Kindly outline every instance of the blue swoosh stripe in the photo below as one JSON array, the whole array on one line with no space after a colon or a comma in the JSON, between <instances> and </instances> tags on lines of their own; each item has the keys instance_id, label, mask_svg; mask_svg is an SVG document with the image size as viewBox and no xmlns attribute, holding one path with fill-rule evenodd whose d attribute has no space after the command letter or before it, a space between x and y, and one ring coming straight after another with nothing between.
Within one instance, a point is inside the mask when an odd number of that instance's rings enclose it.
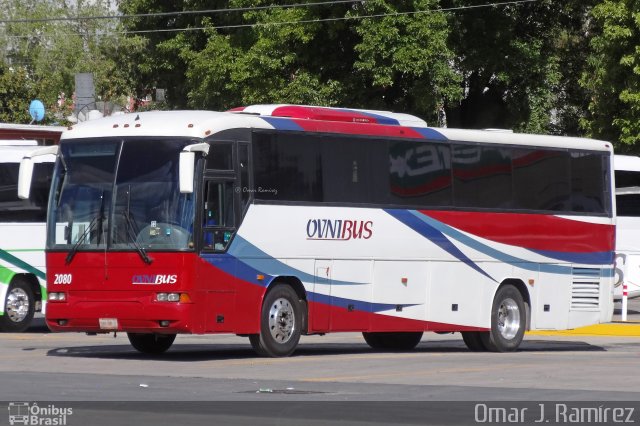
<instances>
[{"instance_id":1,"label":"blue swoosh stripe","mask_svg":"<svg viewBox=\"0 0 640 426\"><path fill-rule=\"evenodd\" d=\"M412 127L410 128L420 134L427 139L432 140L445 141L449 140L443 134L433 129L429 128Z\"/></svg>"},{"instance_id":2,"label":"blue swoosh stripe","mask_svg":"<svg viewBox=\"0 0 640 426\"><path fill-rule=\"evenodd\" d=\"M310 298L314 302L341 308L348 309L349 305L354 305L355 310L374 313L391 310L395 310L398 306L402 306L403 308L423 305L421 304L399 304L377 303L369 302L358 300L339 297L324 294L309 292Z\"/></svg>"},{"instance_id":3,"label":"blue swoosh stripe","mask_svg":"<svg viewBox=\"0 0 640 426\"><path fill-rule=\"evenodd\" d=\"M450 237L471 248L497 260L523 269L558 274L572 274L572 267L566 266L532 262L509 255L471 238L457 230L428 216L416 211L410 211L414 216Z\"/></svg>"},{"instance_id":4,"label":"blue swoosh stripe","mask_svg":"<svg viewBox=\"0 0 640 426\"><path fill-rule=\"evenodd\" d=\"M387 213L399 220L407 226L419 233L444 250L478 272L490 279L496 282L496 280L483 270L469 258L444 235L442 231L426 221L421 215L416 215L416 211L384 209Z\"/></svg>"},{"instance_id":5,"label":"blue swoosh stripe","mask_svg":"<svg viewBox=\"0 0 640 426\"><path fill-rule=\"evenodd\" d=\"M563 252L539 250L530 250L543 256L563 261L580 264L586 264L597 265L613 263L614 257L614 252L604 252L582 253Z\"/></svg>"},{"instance_id":6,"label":"blue swoosh stripe","mask_svg":"<svg viewBox=\"0 0 640 426\"><path fill-rule=\"evenodd\" d=\"M303 131L302 127L297 124L294 120L288 118L268 117L259 117L271 125L276 129L280 130L299 131Z\"/></svg>"},{"instance_id":7,"label":"blue swoosh stripe","mask_svg":"<svg viewBox=\"0 0 640 426\"><path fill-rule=\"evenodd\" d=\"M253 271L264 271L255 273L267 274L273 276L294 276L305 282L313 283L315 282L321 284L322 280L317 280L316 276L292 267L270 256L240 236L236 235L228 252L228 254L237 259L239 266L239 270L243 270L243 268L249 268ZM331 285L367 285L368 283L334 280L332 278Z\"/></svg>"}]
</instances>

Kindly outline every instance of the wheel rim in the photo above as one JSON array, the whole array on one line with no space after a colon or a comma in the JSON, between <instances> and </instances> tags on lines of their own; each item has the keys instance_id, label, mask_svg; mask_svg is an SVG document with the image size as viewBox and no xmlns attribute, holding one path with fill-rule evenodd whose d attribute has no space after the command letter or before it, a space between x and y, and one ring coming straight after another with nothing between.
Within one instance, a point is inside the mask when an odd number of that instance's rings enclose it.
<instances>
[{"instance_id":1,"label":"wheel rim","mask_svg":"<svg viewBox=\"0 0 640 426\"><path fill-rule=\"evenodd\" d=\"M272 338L278 343L283 344L289 341L293 334L295 326L295 316L293 308L290 302L284 298L278 298L271 306L269 313L269 328Z\"/></svg>"},{"instance_id":2,"label":"wheel rim","mask_svg":"<svg viewBox=\"0 0 640 426\"><path fill-rule=\"evenodd\" d=\"M497 323L498 329L503 338L509 340L513 339L517 334L520 328L520 311L516 302L512 298L507 298L501 302L497 314Z\"/></svg>"},{"instance_id":3,"label":"wheel rim","mask_svg":"<svg viewBox=\"0 0 640 426\"><path fill-rule=\"evenodd\" d=\"M7 296L7 301L5 311L10 320L17 323L23 321L28 315L30 306L28 294L23 289L19 288L15 288L11 290Z\"/></svg>"}]
</instances>

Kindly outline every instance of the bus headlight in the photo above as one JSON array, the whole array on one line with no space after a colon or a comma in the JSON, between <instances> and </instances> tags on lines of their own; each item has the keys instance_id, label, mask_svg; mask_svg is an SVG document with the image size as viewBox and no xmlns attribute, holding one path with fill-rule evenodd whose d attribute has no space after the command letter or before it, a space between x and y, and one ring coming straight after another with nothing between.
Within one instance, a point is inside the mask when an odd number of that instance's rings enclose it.
<instances>
[{"instance_id":1,"label":"bus headlight","mask_svg":"<svg viewBox=\"0 0 640 426\"><path fill-rule=\"evenodd\" d=\"M53 293L48 293L48 301L54 301L52 302L59 301L66 301L66 293L62 292L51 292Z\"/></svg>"},{"instance_id":2,"label":"bus headlight","mask_svg":"<svg viewBox=\"0 0 640 426\"><path fill-rule=\"evenodd\" d=\"M166 293L156 293L156 301L161 302L179 302L186 303L191 302L190 297L185 293Z\"/></svg>"}]
</instances>

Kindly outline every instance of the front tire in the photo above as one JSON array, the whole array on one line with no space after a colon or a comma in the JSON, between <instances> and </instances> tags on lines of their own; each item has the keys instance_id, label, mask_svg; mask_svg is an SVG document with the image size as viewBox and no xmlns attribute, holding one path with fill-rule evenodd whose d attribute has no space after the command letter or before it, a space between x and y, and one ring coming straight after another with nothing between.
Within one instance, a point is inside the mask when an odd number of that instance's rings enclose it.
<instances>
[{"instance_id":1,"label":"front tire","mask_svg":"<svg viewBox=\"0 0 640 426\"><path fill-rule=\"evenodd\" d=\"M373 349L388 350L402 350L400 351L410 350L416 347L420 341L423 335L423 332L363 332L363 336L367 344Z\"/></svg>"},{"instance_id":2,"label":"front tire","mask_svg":"<svg viewBox=\"0 0 640 426\"><path fill-rule=\"evenodd\" d=\"M260 334L249 336L252 347L260 356L279 357L285 357L291 355L295 350L300 338L303 321L301 304L297 293L290 286L283 284L278 284L267 293L262 308Z\"/></svg>"},{"instance_id":3,"label":"front tire","mask_svg":"<svg viewBox=\"0 0 640 426\"><path fill-rule=\"evenodd\" d=\"M487 350L494 352L509 352L517 350L523 339L526 326L526 314L524 301L520 292L513 285L506 285L498 289L494 299L491 315L491 330L487 333L481 333L481 339L484 346Z\"/></svg>"},{"instance_id":4,"label":"front tire","mask_svg":"<svg viewBox=\"0 0 640 426\"><path fill-rule=\"evenodd\" d=\"M161 354L167 351L172 345L176 337L176 334L168 334L136 333L127 333L128 338L132 346L141 353L153 355Z\"/></svg>"},{"instance_id":5,"label":"front tire","mask_svg":"<svg viewBox=\"0 0 640 426\"><path fill-rule=\"evenodd\" d=\"M35 303L33 291L29 283L20 279L14 279L7 292L4 302L4 313L0 318L0 331L7 332L23 332L29 327L34 316L35 310Z\"/></svg>"}]
</instances>

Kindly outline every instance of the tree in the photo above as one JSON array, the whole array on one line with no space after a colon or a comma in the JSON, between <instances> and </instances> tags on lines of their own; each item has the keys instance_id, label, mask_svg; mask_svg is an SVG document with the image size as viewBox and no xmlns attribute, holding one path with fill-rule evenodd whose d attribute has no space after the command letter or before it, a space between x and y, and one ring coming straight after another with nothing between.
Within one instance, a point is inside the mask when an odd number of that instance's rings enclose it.
<instances>
[{"instance_id":1,"label":"tree","mask_svg":"<svg viewBox=\"0 0 640 426\"><path fill-rule=\"evenodd\" d=\"M472 8L466 7L483 5L487 2L477 1L453 1L451 5L464 7L452 12L450 18L452 28L450 43L456 54L456 67L463 75L464 100L447 110L452 125L470 128L496 127L513 129L517 131L542 133L551 132L563 134L577 132L577 110L582 94L575 83L575 75L582 69L580 43L584 38L584 24L589 9L594 1L576 1L558 2L547 0L531 3Z\"/></svg>"},{"instance_id":2,"label":"tree","mask_svg":"<svg viewBox=\"0 0 640 426\"><path fill-rule=\"evenodd\" d=\"M43 101L49 112L57 108L59 95L64 92L69 99L74 90L74 75L81 72L93 72L97 98L121 103L132 90L129 69L116 63L116 58L127 58L131 61L143 47L139 39L122 37L118 30L119 21L104 19L84 19L88 17L105 16L113 13L110 0L49 0L45 1L27 0L7 0L7 7L0 11L0 16L11 21L0 35L0 46L4 46L5 56L3 62L10 66L23 69L37 90L34 95ZM47 120L61 120L64 116L54 117L48 115Z\"/></svg>"},{"instance_id":3,"label":"tree","mask_svg":"<svg viewBox=\"0 0 640 426\"><path fill-rule=\"evenodd\" d=\"M29 110L30 100L34 99L38 91L33 81L24 67L20 67L12 68L0 65L0 122L27 123L31 121Z\"/></svg>"},{"instance_id":4,"label":"tree","mask_svg":"<svg viewBox=\"0 0 640 426\"><path fill-rule=\"evenodd\" d=\"M636 146L640 138L640 3L632 0L605 0L593 8L592 13L593 20L592 27L591 51L588 57L588 64L582 76L581 84L589 92L588 116L583 119L581 123L589 136L610 141L616 144L621 151L631 151L640 152L640 147Z\"/></svg>"},{"instance_id":5,"label":"tree","mask_svg":"<svg viewBox=\"0 0 640 426\"><path fill-rule=\"evenodd\" d=\"M141 75L148 85L166 85L173 90L172 102L177 107L224 109L241 104L262 103L299 103L402 110L412 112L435 119L444 102L460 98L459 75L451 69L452 53L446 44L448 34L445 16L439 12L420 13L436 6L437 0L414 0L396 1L374 0L364 2L299 5L296 1L281 2L275 7L270 1L254 0L234 0L224 4L233 11L222 13L209 13L205 16L179 15L173 18L161 16L126 21L129 30L142 31L150 27L181 31L145 34L151 47L140 66ZM147 0L125 0L122 5L123 13L130 14L148 10L157 11ZM187 9L187 3L176 1L162 11ZM189 2L188 7L192 10L202 5ZM205 30L186 31L198 28Z\"/></svg>"}]
</instances>

